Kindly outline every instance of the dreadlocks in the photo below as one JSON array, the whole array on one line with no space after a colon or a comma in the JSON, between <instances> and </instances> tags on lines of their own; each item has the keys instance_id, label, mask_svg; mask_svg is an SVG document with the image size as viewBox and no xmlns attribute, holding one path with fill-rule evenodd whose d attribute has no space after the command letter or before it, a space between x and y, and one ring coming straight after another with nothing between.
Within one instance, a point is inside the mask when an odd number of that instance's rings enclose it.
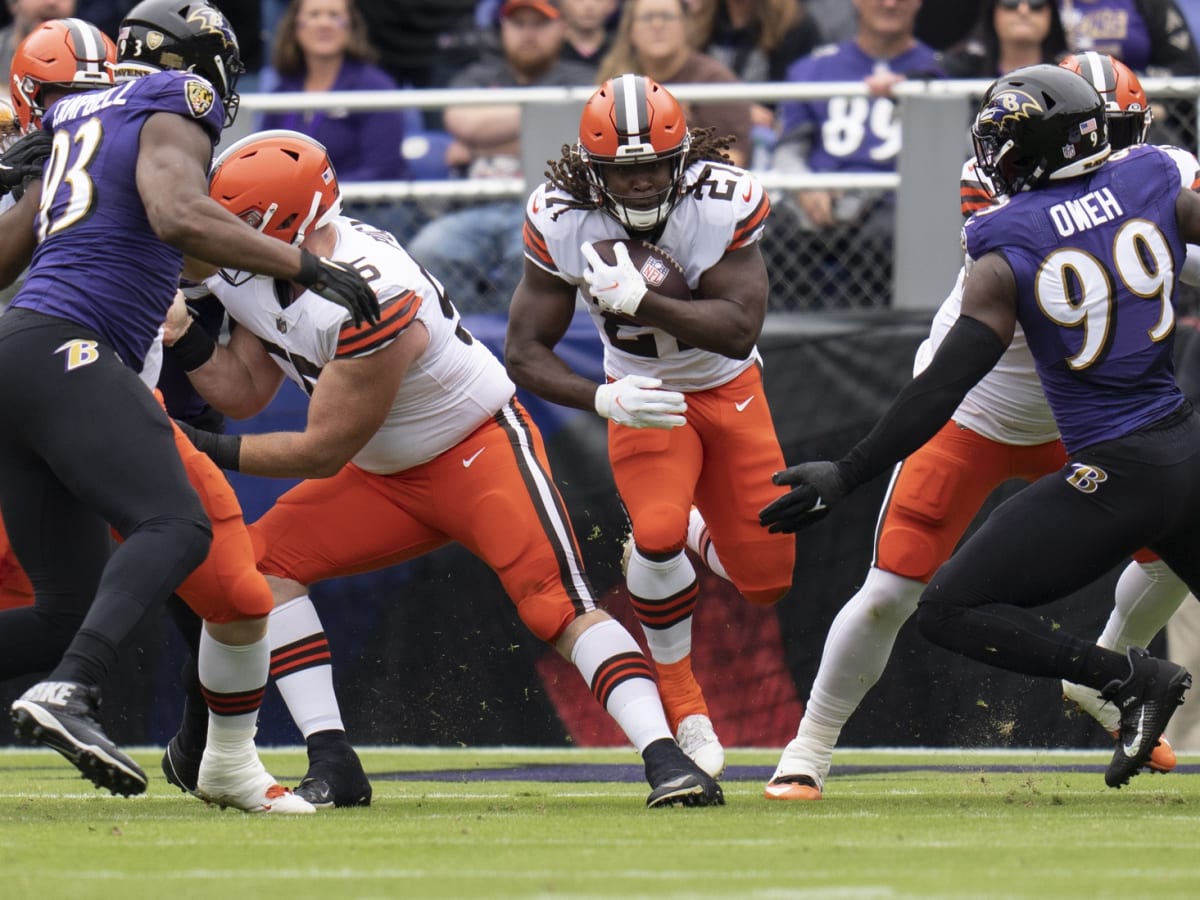
<instances>
[{"instance_id":1,"label":"dreadlocks","mask_svg":"<svg viewBox=\"0 0 1200 900\"><path fill-rule=\"evenodd\" d=\"M564 206L553 214L554 219L567 209L599 209L602 205L601 199L594 195L588 176L588 167L581 159L576 145L564 144L561 149L561 158L548 161L550 168L544 175L552 185L572 197L575 202ZM715 127L691 128L691 144L685 159L684 171L697 161L716 162L732 162L727 151L737 139L733 136L714 137ZM680 194L685 194L707 180L710 173L707 166L694 184L685 186Z\"/></svg>"}]
</instances>

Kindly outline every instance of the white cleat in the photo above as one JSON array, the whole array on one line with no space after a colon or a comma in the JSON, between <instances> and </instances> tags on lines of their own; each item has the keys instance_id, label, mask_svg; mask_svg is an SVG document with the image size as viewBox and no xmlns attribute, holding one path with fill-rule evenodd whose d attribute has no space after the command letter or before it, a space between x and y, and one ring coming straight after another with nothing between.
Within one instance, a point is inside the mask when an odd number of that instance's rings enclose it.
<instances>
[{"instance_id":1,"label":"white cleat","mask_svg":"<svg viewBox=\"0 0 1200 900\"><path fill-rule=\"evenodd\" d=\"M200 765L196 791L197 795L209 803L224 808L231 807L249 813L300 814L314 813L316 809L311 803L296 795L289 789L278 784L265 768L254 750L234 754L215 751L206 749Z\"/></svg>"},{"instance_id":2,"label":"white cleat","mask_svg":"<svg viewBox=\"0 0 1200 900\"><path fill-rule=\"evenodd\" d=\"M701 769L714 779L719 778L725 768L725 752L716 735L711 722L707 716L696 714L685 717L680 723L676 735L676 741L685 754Z\"/></svg>"},{"instance_id":3,"label":"white cleat","mask_svg":"<svg viewBox=\"0 0 1200 900\"><path fill-rule=\"evenodd\" d=\"M1083 711L1095 719L1106 732L1114 733L1120 730L1120 710L1112 703L1104 699L1096 689L1063 680L1062 687L1064 700L1074 703Z\"/></svg>"}]
</instances>

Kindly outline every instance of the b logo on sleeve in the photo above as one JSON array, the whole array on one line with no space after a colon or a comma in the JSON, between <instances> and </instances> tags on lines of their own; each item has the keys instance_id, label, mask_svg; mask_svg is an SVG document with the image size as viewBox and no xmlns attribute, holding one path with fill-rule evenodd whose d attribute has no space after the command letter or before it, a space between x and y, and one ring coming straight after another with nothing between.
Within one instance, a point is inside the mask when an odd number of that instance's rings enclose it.
<instances>
[{"instance_id":1,"label":"b logo on sleeve","mask_svg":"<svg viewBox=\"0 0 1200 900\"><path fill-rule=\"evenodd\" d=\"M197 79L189 79L185 86L185 94L188 106L193 116L198 119L204 118L211 110L215 102L215 96L213 88L205 82Z\"/></svg>"}]
</instances>

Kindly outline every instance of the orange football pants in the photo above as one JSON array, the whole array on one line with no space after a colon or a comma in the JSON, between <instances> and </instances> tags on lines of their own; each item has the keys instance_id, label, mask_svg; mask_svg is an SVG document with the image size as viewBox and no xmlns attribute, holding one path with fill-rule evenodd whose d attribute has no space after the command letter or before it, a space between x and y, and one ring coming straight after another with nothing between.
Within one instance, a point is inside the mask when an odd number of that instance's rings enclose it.
<instances>
[{"instance_id":1,"label":"orange football pants","mask_svg":"<svg viewBox=\"0 0 1200 900\"><path fill-rule=\"evenodd\" d=\"M220 623L261 617L269 614L274 604L272 592L265 578L256 568L254 547L244 521L241 507L234 491L223 473L208 456L195 448L179 428L172 422L176 445L185 467L189 481L197 493L211 521L213 536L209 552L203 563L191 572L175 592L205 621Z\"/></svg>"},{"instance_id":2,"label":"orange football pants","mask_svg":"<svg viewBox=\"0 0 1200 900\"><path fill-rule=\"evenodd\" d=\"M579 550L564 504L555 486L540 432L515 399L456 446L428 462L390 475L371 474L350 463L331 478L306 480L284 494L264 516L250 526L261 572L307 585L328 578L373 571L418 557L450 542L460 543L495 570L524 623L542 640L553 643L576 617L594 608L593 592L583 571Z\"/></svg>"},{"instance_id":3,"label":"orange football pants","mask_svg":"<svg viewBox=\"0 0 1200 900\"><path fill-rule=\"evenodd\" d=\"M771 476L785 465L764 392L760 369L755 365L718 388L687 394L687 425L671 429L637 429L610 423L608 430L609 456L617 488L630 519L637 548L649 554L675 552L685 545L690 507L696 505L704 519L723 566L742 595L755 604L769 605L781 599L791 587L795 558L795 536L769 533L758 522L758 510L788 490L772 484Z\"/></svg>"},{"instance_id":4,"label":"orange football pants","mask_svg":"<svg viewBox=\"0 0 1200 900\"><path fill-rule=\"evenodd\" d=\"M1060 440L1025 446L999 443L950 421L929 441L900 464L886 495L876 535L874 566L904 577L926 583L949 557L988 496L997 486L1014 477L1031 482L1064 466L1068 457Z\"/></svg>"},{"instance_id":5,"label":"orange football pants","mask_svg":"<svg viewBox=\"0 0 1200 900\"><path fill-rule=\"evenodd\" d=\"M996 442L950 420L931 440L901 463L886 496L876 533L874 566L897 575L927 583L938 568L947 561L984 502L996 487L1015 477L1029 482L1061 469L1068 457L1060 440L1034 445L1012 445ZM1133 556L1138 563L1153 562L1159 558L1154 552L1144 548Z\"/></svg>"}]
</instances>

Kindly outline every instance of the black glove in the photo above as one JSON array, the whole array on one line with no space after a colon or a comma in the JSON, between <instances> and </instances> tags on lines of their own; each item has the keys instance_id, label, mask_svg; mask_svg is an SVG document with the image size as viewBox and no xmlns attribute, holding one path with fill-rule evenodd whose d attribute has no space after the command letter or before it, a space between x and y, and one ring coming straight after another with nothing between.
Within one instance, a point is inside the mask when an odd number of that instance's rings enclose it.
<instances>
[{"instance_id":1,"label":"black glove","mask_svg":"<svg viewBox=\"0 0 1200 900\"><path fill-rule=\"evenodd\" d=\"M379 322L380 310L377 296L360 273L344 264L320 257L302 249L301 270L296 280L322 297L343 307L352 314L355 326L361 326L364 320L371 323Z\"/></svg>"},{"instance_id":2,"label":"black glove","mask_svg":"<svg viewBox=\"0 0 1200 900\"><path fill-rule=\"evenodd\" d=\"M194 446L209 457L219 468L231 471L240 471L240 456L241 436L224 434L198 429L176 418L175 423Z\"/></svg>"},{"instance_id":3,"label":"black glove","mask_svg":"<svg viewBox=\"0 0 1200 900\"><path fill-rule=\"evenodd\" d=\"M818 461L799 464L774 474L772 481L777 485L792 485L792 490L767 505L759 513L760 524L772 533L793 533L819 521L827 515L832 507L848 493L851 486L841 463Z\"/></svg>"},{"instance_id":4,"label":"black glove","mask_svg":"<svg viewBox=\"0 0 1200 900\"><path fill-rule=\"evenodd\" d=\"M44 164L51 154L52 137L48 132L38 129L30 132L19 139L0 156L0 197L11 191L18 200L28 183L42 177Z\"/></svg>"}]
</instances>

